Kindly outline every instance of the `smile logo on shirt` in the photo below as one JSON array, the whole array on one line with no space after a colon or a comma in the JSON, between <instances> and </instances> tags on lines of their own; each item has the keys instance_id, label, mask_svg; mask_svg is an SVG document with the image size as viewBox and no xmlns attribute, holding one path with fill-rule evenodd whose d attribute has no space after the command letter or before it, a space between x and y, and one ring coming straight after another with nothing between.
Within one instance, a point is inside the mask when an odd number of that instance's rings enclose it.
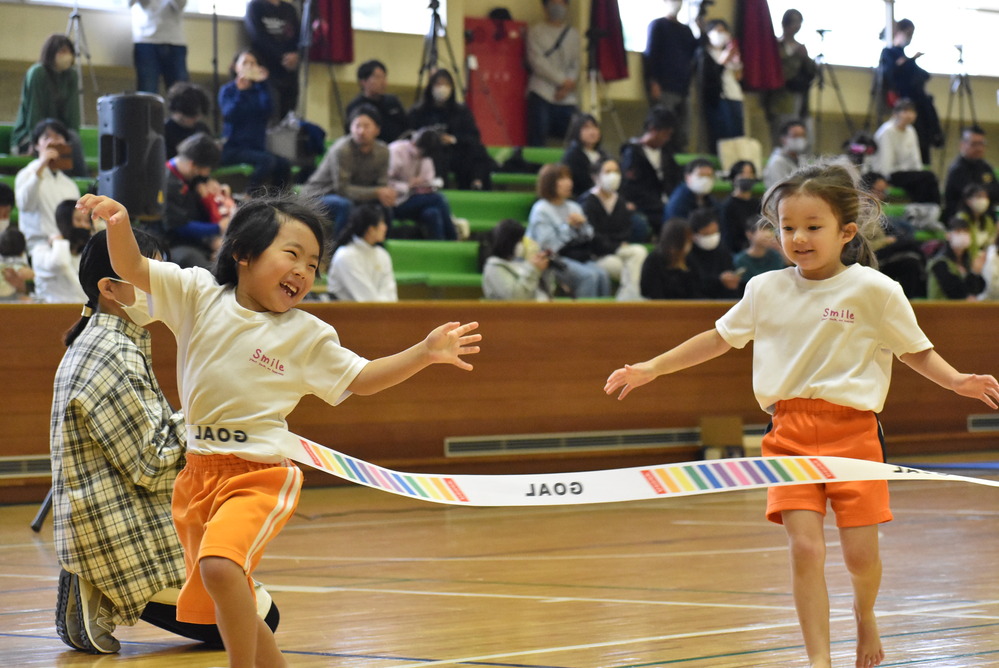
<instances>
[{"instance_id":1,"label":"smile logo on shirt","mask_svg":"<svg viewBox=\"0 0 999 668\"><path fill-rule=\"evenodd\" d=\"M251 361L277 375L285 375L285 368L280 359L274 358L267 355L260 349L256 349L251 357Z\"/></svg>"},{"instance_id":2,"label":"smile logo on shirt","mask_svg":"<svg viewBox=\"0 0 999 668\"><path fill-rule=\"evenodd\" d=\"M854 313L848 309L838 309L824 308L821 320L826 321L831 321L847 323L855 323L855 318Z\"/></svg>"}]
</instances>

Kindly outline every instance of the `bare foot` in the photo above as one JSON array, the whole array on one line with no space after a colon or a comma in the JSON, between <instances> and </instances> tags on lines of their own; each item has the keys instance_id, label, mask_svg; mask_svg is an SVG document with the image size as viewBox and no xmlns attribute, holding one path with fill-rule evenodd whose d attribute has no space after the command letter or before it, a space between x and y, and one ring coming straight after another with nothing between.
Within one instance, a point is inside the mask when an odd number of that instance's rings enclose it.
<instances>
[{"instance_id":1,"label":"bare foot","mask_svg":"<svg viewBox=\"0 0 999 668\"><path fill-rule=\"evenodd\" d=\"M832 664L830 659L827 657L822 659L810 661L809 668L832 668Z\"/></svg>"},{"instance_id":2,"label":"bare foot","mask_svg":"<svg viewBox=\"0 0 999 668\"><path fill-rule=\"evenodd\" d=\"M871 613L864 616L854 610L858 634L856 668L872 668L881 664L884 657L884 653L875 616Z\"/></svg>"}]
</instances>

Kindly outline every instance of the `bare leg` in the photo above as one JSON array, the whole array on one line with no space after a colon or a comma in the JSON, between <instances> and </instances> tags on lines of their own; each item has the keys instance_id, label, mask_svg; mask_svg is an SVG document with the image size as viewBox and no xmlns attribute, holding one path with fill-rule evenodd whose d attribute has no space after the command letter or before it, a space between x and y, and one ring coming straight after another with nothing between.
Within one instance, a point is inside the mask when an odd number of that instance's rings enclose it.
<instances>
[{"instance_id":1,"label":"bare leg","mask_svg":"<svg viewBox=\"0 0 999 668\"><path fill-rule=\"evenodd\" d=\"M282 667L286 665L271 631L257 615L255 602L244 572L240 566L229 559L218 557L205 557L200 561L199 566L205 587L215 603L217 624L227 652L230 668Z\"/></svg>"},{"instance_id":2,"label":"bare leg","mask_svg":"<svg viewBox=\"0 0 999 668\"><path fill-rule=\"evenodd\" d=\"M857 649L856 668L871 668L880 665L884 657L884 653L878 630L874 609L881 582L882 568L879 552L878 525L859 527L841 528L840 533L844 560L851 577L854 594L854 612L857 624L858 640Z\"/></svg>"},{"instance_id":3,"label":"bare leg","mask_svg":"<svg viewBox=\"0 0 999 668\"><path fill-rule=\"evenodd\" d=\"M829 600L824 573L826 549L823 528L824 517L820 513L806 510L792 510L781 513L789 541L794 601L809 661L810 668L831 668L829 609Z\"/></svg>"}]
</instances>

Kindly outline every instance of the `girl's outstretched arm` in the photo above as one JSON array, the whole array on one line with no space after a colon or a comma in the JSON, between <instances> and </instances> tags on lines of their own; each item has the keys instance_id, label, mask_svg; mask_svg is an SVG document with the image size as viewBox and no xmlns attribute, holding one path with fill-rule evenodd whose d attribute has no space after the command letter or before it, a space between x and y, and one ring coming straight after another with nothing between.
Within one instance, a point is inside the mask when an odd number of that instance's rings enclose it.
<instances>
[{"instance_id":1,"label":"girl's outstretched arm","mask_svg":"<svg viewBox=\"0 0 999 668\"><path fill-rule=\"evenodd\" d=\"M731 349L730 345L723 339L715 328L696 335L672 349L648 361L633 365L628 365L613 372L606 381L604 391L609 395L620 389L619 400L623 399L635 388L650 382L659 376L675 372L702 363L719 356Z\"/></svg>"},{"instance_id":2,"label":"girl's outstretched arm","mask_svg":"<svg viewBox=\"0 0 999 668\"><path fill-rule=\"evenodd\" d=\"M461 358L462 355L479 353L480 348L476 345L470 345L481 341L481 334L468 334L479 326L477 322L462 324L455 322L449 322L436 328L421 342L399 353L370 361L355 378L348 388L351 392L361 395L370 395L403 382L431 364L445 363L452 364L464 370L472 370L473 366Z\"/></svg>"},{"instance_id":3,"label":"girl's outstretched arm","mask_svg":"<svg viewBox=\"0 0 999 668\"><path fill-rule=\"evenodd\" d=\"M88 195L81 197L76 206L90 214L91 218L107 220L107 236L109 253L112 266L122 280L126 281L146 293L150 293L149 261L140 251L134 236L128 213L124 206L118 202L105 196Z\"/></svg>"},{"instance_id":4,"label":"girl's outstretched arm","mask_svg":"<svg viewBox=\"0 0 999 668\"><path fill-rule=\"evenodd\" d=\"M980 400L995 410L999 406L999 383L992 375L981 375L960 373L940 356L933 348L916 353L904 354L899 359L914 370L935 383L962 396Z\"/></svg>"}]
</instances>

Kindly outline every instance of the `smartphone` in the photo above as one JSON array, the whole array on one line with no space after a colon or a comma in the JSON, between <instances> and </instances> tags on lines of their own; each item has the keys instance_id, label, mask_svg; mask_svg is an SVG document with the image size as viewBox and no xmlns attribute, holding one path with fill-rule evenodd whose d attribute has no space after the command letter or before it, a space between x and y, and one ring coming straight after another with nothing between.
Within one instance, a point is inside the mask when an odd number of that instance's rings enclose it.
<instances>
[{"instance_id":1,"label":"smartphone","mask_svg":"<svg viewBox=\"0 0 999 668\"><path fill-rule=\"evenodd\" d=\"M65 144L54 146L59 154L59 157L51 163L51 167L56 170L67 172L72 171L73 166L72 147Z\"/></svg>"}]
</instances>

